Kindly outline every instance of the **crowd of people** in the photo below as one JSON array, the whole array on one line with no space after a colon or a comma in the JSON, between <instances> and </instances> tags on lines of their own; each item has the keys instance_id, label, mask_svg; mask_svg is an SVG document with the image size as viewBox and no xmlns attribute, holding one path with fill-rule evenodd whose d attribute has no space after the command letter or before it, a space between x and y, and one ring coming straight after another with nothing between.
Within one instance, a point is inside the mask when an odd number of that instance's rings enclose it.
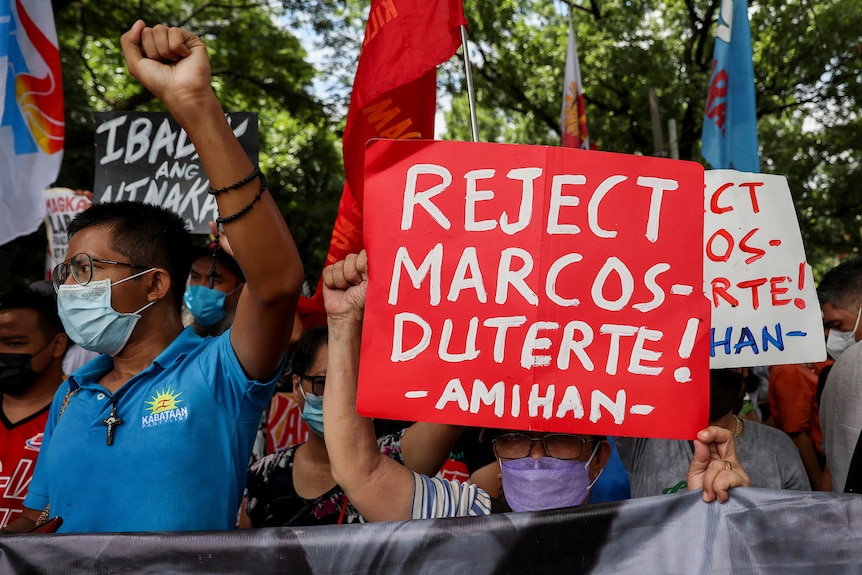
<instances>
[{"instance_id":1,"label":"crowd of people","mask_svg":"<svg viewBox=\"0 0 862 575\"><path fill-rule=\"evenodd\" d=\"M777 489L854 491L853 479L862 474L862 453L854 458L862 422L861 394L855 391L862 351L862 262L844 262L822 278L820 294L831 364L771 366L768 371L768 400L748 409L744 398L760 383L748 369L711 370L709 425L690 441L533 432L515 429L472 429L433 423L390 422L382 427L356 413L356 394L369 259L363 251L324 269L322 286L328 325L304 329L296 311L303 275L299 253L261 173L248 159L232 131L210 85L210 62L202 40L184 30L137 23L121 38L129 72L162 101L193 142L211 184L221 217L211 226L215 241L195 247L182 219L165 208L134 202L97 203L76 217L69 226L68 258L52 271L53 284L0 294L0 420L2 471L7 477L0 527L9 534L50 526L62 532L196 531L478 515L560 508L616 499L701 490L704 501L726 501L732 488L746 486ZM271 445L274 403L287 395L296 405L308 434L290 445ZM437 474L459 452L467 471L459 480Z\"/></svg>"}]
</instances>

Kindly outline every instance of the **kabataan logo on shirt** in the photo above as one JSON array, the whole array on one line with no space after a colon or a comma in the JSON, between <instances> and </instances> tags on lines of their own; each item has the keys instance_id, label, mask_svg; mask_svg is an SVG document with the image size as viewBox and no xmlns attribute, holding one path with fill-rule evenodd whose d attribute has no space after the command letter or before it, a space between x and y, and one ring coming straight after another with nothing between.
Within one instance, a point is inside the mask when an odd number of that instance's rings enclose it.
<instances>
[{"instance_id":1,"label":"kabataan logo on shirt","mask_svg":"<svg viewBox=\"0 0 862 575\"><path fill-rule=\"evenodd\" d=\"M142 416L142 428L152 427L166 423L184 420L188 418L188 407L178 405L184 402L178 398L182 393L175 392L171 386L165 390L159 391L152 397L152 401L145 402L147 406L148 415Z\"/></svg>"}]
</instances>

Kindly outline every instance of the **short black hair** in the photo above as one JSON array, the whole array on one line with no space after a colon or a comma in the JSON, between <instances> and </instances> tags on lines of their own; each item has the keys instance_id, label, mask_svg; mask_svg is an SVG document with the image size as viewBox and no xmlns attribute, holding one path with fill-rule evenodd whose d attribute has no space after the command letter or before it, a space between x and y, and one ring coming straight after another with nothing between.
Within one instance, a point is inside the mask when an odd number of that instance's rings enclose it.
<instances>
[{"instance_id":1,"label":"short black hair","mask_svg":"<svg viewBox=\"0 0 862 575\"><path fill-rule=\"evenodd\" d=\"M69 238L81 230L92 227L105 226L111 231L110 248L130 259L128 263L146 268L158 267L168 270L172 283L171 289L176 310L181 309L184 290L193 259L191 236L183 219L168 208L129 200L95 204L77 215L68 226Z\"/></svg>"},{"instance_id":2,"label":"short black hair","mask_svg":"<svg viewBox=\"0 0 862 575\"><path fill-rule=\"evenodd\" d=\"M245 279L244 275L237 261L221 247L216 249L215 256L216 261L226 267L237 279L239 283L244 283ZM211 265L213 254L212 242L205 246L195 246L193 249L193 255L192 262L196 261L200 258L208 257L208 263Z\"/></svg>"},{"instance_id":3,"label":"short black hair","mask_svg":"<svg viewBox=\"0 0 862 575\"><path fill-rule=\"evenodd\" d=\"M828 271L823 277L817 288L818 297L821 305L827 303L836 308L855 311L862 303L862 258L853 258L842 262Z\"/></svg>"},{"instance_id":4,"label":"short black hair","mask_svg":"<svg viewBox=\"0 0 862 575\"><path fill-rule=\"evenodd\" d=\"M324 344L328 343L328 330L327 326L314 326L304 331L291 358L289 370L292 375L303 375L313 361L318 351Z\"/></svg>"},{"instance_id":5,"label":"short black hair","mask_svg":"<svg viewBox=\"0 0 862 575\"><path fill-rule=\"evenodd\" d=\"M30 287L15 289L0 295L0 311L23 309L29 309L37 312L37 327L47 340L50 340L59 333L64 333L64 327L58 314L55 296Z\"/></svg>"}]
</instances>

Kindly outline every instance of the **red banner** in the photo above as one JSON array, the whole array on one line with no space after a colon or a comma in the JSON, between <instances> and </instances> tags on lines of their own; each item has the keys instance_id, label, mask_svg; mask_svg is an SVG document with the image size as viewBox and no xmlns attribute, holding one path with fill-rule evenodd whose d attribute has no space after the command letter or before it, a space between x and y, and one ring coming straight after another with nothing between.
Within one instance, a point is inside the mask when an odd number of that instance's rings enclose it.
<instances>
[{"instance_id":1,"label":"red banner","mask_svg":"<svg viewBox=\"0 0 862 575\"><path fill-rule=\"evenodd\" d=\"M434 118L436 110L436 66L450 58L460 45L460 26L466 24L460 0L433 0L421 2L390 0L373 0L371 6L351 97L351 102L343 140L343 152L346 180L326 262L326 266L362 249L362 210L364 147L373 138L399 139L430 139L434 137ZM323 322L322 290L319 283L315 297L300 302L300 314L306 327Z\"/></svg>"},{"instance_id":2,"label":"red banner","mask_svg":"<svg viewBox=\"0 0 862 575\"><path fill-rule=\"evenodd\" d=\"M363 333L358 409L367 416L482 426L647 437L690 438L707 423L710 304L703 294L703 168L697 163L554 147L419 141L374 141L366 151L366 244L369 255L370 277Z\"/></svg>"}]
</instances>

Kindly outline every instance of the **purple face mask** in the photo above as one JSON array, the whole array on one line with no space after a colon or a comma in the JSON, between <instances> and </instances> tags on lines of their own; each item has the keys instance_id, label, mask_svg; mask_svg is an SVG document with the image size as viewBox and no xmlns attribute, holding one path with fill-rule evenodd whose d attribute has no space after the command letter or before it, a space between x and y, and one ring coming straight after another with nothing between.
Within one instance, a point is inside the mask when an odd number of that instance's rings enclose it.
<instances>
[{"instance_id":1,"label":"purple face mask","mask_svg":"<svg viewBox=\"0 0 862 575\"><path fill-rule=\"evenodd\" d=\"M589 477L589 465L598 449L600 443L597 443L589 459L585 462L577 460L564 460L548 457L536 459L529 457L501 461L503 491L506 501L512 510L518 512L570 507L582 504L596 480L591 483Z\"/></svg>"}]
</instances>

